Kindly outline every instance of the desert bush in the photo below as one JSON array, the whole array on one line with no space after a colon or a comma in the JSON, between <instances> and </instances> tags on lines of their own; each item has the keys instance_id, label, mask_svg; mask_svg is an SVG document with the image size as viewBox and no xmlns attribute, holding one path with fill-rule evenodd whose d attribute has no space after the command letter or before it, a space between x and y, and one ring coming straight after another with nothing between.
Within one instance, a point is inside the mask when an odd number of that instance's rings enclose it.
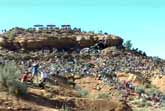
<instances>
[{"instance_id":1,"label":"desert bush","mask_svg":"<svg viewBox=\"0 0 165 111\"><path fill-rule=\"evenodd\" d=\"M8 63L2 66L0 66L0 81L1 89L3 89L9 93L15 95L19 96L20 95L25 94L27 89L26 85L20 82L18 79L20 76L21 72L18 68L16 64L13 62L9 62L11 63Z\"/></svg>"},{"instance_id":2,"label":"desert bush","mask_svg":"<svg viewBox=\"0 0 165 111\"><path fill-rule=\"evenodd\" d=\"M14 80L10 82L9 83L8 92L11 94L18 96L22 96L22 95L26 94L27 90L27 88L26 84L22 83L19 81Z\"/></svg>"},{"instance_id":3,"label":"desert bush","mask_svg":"<svg viewBox=\"0 0 165 111\"><path fill-rule=\"evenodd\" d=\"M33 33L34 31L34 29L33 28L29 28L25 30L26 32Z\"/></svg>"},{"instance_id":4,"label":"desert bush","mask_svg":"<svg viewBox=\"0 0 165 111\"><path fill-rule=\"evenodd\" d=\"M141 85L135 88L135 92L140 93L144 93L145 91L145 86L143 85Z\"/></svg>"},{"instance_id":5,"label":"desert bush","mask_svg":"<svg viewBox=\"0 0 165 111\"><path fill-rule=\"evenodd\" d=\"M123 44L126 49L131 50L133 45L132 46L131 40L128 40Z\"/></svg>"},{"instance_id":6,"label":"desert bush","mask_svg":"<svg viewBox=\"0 0 165 111\"><path fill-rule=\"evenodd\" d=\"M142 93L146 92L145 93L151 96L152 95L156 93L157 95L157 93L161 93L156 87L150 84L145 84L147 85L140 85L140 86L136 88L136 92L138 93L142 92Z\"/></svg>"},{"instance_id":7,"label":"desert bush","mask_svg":"<svg viewBox=\"0 0 165 111\"><path fill-rule=\"evenodd\" d=\"M11 31L7 33L8 38L9 40L13 40L16 35L14 31Z\"/></svg>"},{"instance_id":8,"label":"desert bush","mask_svg":"<svg viewBox=\"0 0 165 111\"><path fill-rule=\"evenodd\" d=\"M133 111L149 111L151 110L147 107L143 107L145 108L138 108Z\"/></svg>"},{"instance_id":9,"label":"desert bush","mask_svg":"<svg viewBox=\"0 0 165 111\"><path fill-rule=\"evenodd\" d=\"M157 88L153 87L146 89L146 93L150 95L157 94L157 93L161 93Z\"/></svg>"},{"instance_id":10,"label":"desert bush","mask_svg":"<svg viewBox=\"0 0 165 111\"><path fill-rule=\"evenodd\" d=\"M71 111L69 107L63 106L62 107L60 110L61 111Z\"/></svg>"},{"instance_id":11,"label":"desert bush","mask_svg":"<svg viewBox=\"0 0 165 111\"><path fill-rule=\"evenodd\" d=\"M142 100L138 100L131 102L134 104L138 106L139 107L148 107L150 104L144 99L140 99Z\"/></svg>"},{"instance_id":12,"label":"desert bush","mask_svg":"<svg viewBox=\"0 0 165 111\"><path fill-rule=\"evenodd\" d=\"M96 97L99 99L106 99L110 98L109 94L107 93L101 93Z\"/></svg>"},{"instance_id":13,"label":"desert bush","mask_svg":"<svg viewBox=\"0 0 165 111\"><path fill-rule=\"evenodd\" d=\"M81 89L77 91L79 92L78 93L79 97L86 97L88 95L88 91L84 90L85 89Z\"/></svg>"}]
</instances>

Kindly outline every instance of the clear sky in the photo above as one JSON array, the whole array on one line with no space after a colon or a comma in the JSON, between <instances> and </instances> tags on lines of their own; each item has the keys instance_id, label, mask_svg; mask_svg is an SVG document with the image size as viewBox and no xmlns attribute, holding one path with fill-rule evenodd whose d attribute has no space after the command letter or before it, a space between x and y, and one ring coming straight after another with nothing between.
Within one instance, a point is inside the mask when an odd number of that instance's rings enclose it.
<instances>
[{"instance_id":1,"label":"clear sky","mask_svg":"<svg viewBox=\"0 0 165 111\"><path fill-rule=\"evenodd\" d=\"M7 29L13 27L17 26L22 27L29 27L35 24L55 24L59 25L64 24L70 24L74 27L79 27L83 30L90 30L98 32L99 30L120 36L126 40L132 40L133 46L138 48L144 51L149 55L158 56L165 59L165 0L0 0L0 29L7 28Z\"/></svg>"}]
</instances>

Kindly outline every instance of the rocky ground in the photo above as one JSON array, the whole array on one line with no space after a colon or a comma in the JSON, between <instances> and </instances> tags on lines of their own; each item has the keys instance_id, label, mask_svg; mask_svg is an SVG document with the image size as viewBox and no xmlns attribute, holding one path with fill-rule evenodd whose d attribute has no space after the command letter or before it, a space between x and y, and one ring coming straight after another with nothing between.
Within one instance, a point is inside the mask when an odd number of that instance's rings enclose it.
<instances>
[{"instance_id":1,"label":"rocky ground","mask_svg":"<svg viewBox=\"0 0 165 111\"><path fill-rule=\"evenodd\" d=\"M0 110L13 111L61 111L65 110L78 111L131 111L131 109L129 105L122 101L120 101L116 98L107 98L97 97L105 91L104 93L105 93L109 94L110 92L108 85L101 89L102 90L100 91L96 89L97 84L102 83L102 82L97 80L96 81L94 77L88 77L76 81L76 87L74 88L66 84L63 84L60 79L60 77L58 81L60 81L59 85L55 86L51 86L49 85L48 87L44 89L40 89L36 87L30 88L28 90L28 95L22 98L15 98L17 97L8 96L5 92L1 93L0 101L1 105Z\"/></svg>"},{"instance_id":2,"label":"rocky ground","mask_svg":"<svg viewBox=\"0 0 165 111\"><path fill-rule=\"evenodd\" d=\"M97 81L95 77L85 77L87 78L78 79L76 80L76 84L75 88L71 88L73 87L65 83L65 81L62 82L61 78L56 78L59 83L59 84L54 86L49 84L46 89L41 89L37 87L33 86L34 87L29 87L28 91L28 95L27 95L22 98L10 96L5 92L1 92L0 101L1 106L0 109L2 111L133 111L131 110L140 111L146 110L149 111L154 110L159 111L163 111L164 107L156 108L155 108L151 106L145 107L139 106L139 104L134 104L133 102L139 99L135 99L136 97L137 96L132 97L130 96L129 100L127 103L123 101L119 100L121 96L119 91L114 89L108 85L104 84L102 81L98 80ZM100 89L96 89L98 85L100 85Z\"/></svg>"}]
</instances>

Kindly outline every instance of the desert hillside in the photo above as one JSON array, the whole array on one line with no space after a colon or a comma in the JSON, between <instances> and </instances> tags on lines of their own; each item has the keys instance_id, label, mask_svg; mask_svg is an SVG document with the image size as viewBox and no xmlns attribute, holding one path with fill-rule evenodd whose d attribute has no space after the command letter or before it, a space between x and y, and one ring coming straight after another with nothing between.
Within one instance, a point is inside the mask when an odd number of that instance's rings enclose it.
<instances>
[{"instance_id":1,"label":"desert hillside","mask_svg":"<svg viewBox=\"0 0 165 111\"><path fill-rule=\"evenodd\" d=\"M68 26L65 26L60 28L54 27L38 28L31 28L27 29L19 28L14 28L1 34L0 37L0 44L1 48L0 53L0 111L165 111L165 60L155 57L150 57L144 52L136 48L131 48L129 43L124 43L124 39L117 36L105 33L98 33L81 31L78 27L73 29Z\"/></svg>"}]
</instances>

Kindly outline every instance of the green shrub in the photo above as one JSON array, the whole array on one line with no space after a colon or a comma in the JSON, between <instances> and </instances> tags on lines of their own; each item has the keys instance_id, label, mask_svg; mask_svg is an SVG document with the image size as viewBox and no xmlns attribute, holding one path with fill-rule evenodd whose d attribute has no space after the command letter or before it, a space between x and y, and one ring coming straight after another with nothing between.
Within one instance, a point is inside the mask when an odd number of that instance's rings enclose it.
<instances>
[{"instance_id":1,"label":"green shrub","mask_svg":"<svg viewBox=\"0 0 165 111\"><path fill-rule=\"evenodd\" d=\"M139 107L148 107L149 105L145 99L140 99L142 100L137 100L132 103L136 105Z\"/></svg>"},{"instance_id":2,"label":"green shrub","mask_svg":"<svg viewBox=\"0 0 165 111\"><path fill-rule=\"evenodd\" d=\"M20 76L21 72L18 68L16 64L13 62L11 62L2 66L0 66L0 81L1 89L3 89L9 93L15 95L19 96L26 93L27 88L25 84L21 83L18 79Z\"/></svg>"},{"instance_id":3,"label":"green shrub","mask_svg":"<svg viewBox=\"0 0 165 111\"><path fill-rule=\"evenodd\" d=\"M7 37L8 35L9 40L13 40L16 35L13 31L9 32L8 31Z\"/></svg>"},{"instance_id":4,"label":"green shrub","mask_svg":"<svg viewBox=\"0 0 165 111\"><path fill-rule=\"evenodd\" d=\"M109 94L107 93L102 93L98 95L97 98L102 99L106 99L110 98Z\"/></svg>"},{"instance_id":5,"label":"green shrub","mask_svg":"<svg viewBox=\"0 0 165 111\"><path fill-rule=\"evenodd\" d=\"M88 91L81 89L77 91L79 92L78 93L79 97L86 97L88 95Z\"/></svg>"},{"instance_id":6,"label":"green shrub","mask_svg":"<svg viewBox=\"0 0 165 111\"><path fill-rule=\"evenodd\" d=\"M161 93L157 88L151 85L151 87L150 88L146 88L146 92L148 95L152 95L156 93L156 94Z\"/></svg>"},{"instance_id":7,"label":"green shrub","mask_svg":"<svg viewBox=\"0 0 165 111\"><path fill-rule=\"evenodd\" d=\"M29 28L25 30L26 32L33 33L34 31L34 29L33 28Z\"/></svg>"},{"instance_id":8,"label":"green shrub","mask_svg":"<svg viewBox=\"0 0 165 111\"><path fill-rule=\"evenodd\" d=\"M137 87L136 86L135 91L137 93L144 93L145 91L145 86L143 85L141 85Z\"/></svg>"},{"instance_id":9,"label":"green shrub","mask_svg":"<svg viewBox=\"0 0 165 111\"><path fill-rule=\"evenodd\" d=\"M17 96L21 96L25 94L26 94L27 90L27 88L26 84L22 83L19 81L12 81L8 84L10 85L8 88L9 93L12 94L16 95Z\"/></svg>"},{"instance_id":10,"label":"green shrub","mask_svg":"<svg viewBox=\"0 0 165 111\"><path fill-rule=\"evenodd\" d=\"M152 111L147 107L143 107L145 108L138 108L133 111Z\"/></svg>"},{"instance_id":11,"label":"green shrub","mask_svg":"<svg viewBox=\"0 0 165 111\"><path fill-rule=\"evenodd\" d=\"M150 84L145 84L147 85L141 85L136 88L136 92L138 93L142 92L142 93L146 92L145 93L151 96L152 95L156 93L161 93L156 87Z\"/></svg>"},{"instance_id":12,"label":"green shrub","mask_svg":"<svg viewBox=\"0 0 165 111\"><path fill-rule=\"evenodd\" d=\"M65 106L61 106L63 107L59 110L62 111L70 111L72 110L68 107L64 105Z\"/></svg>"},{"instance_id":13,"label":"green shrub","mask_svg":"<svg viewBox=\"0 0 165 111\"><path fill-rule=\"evenodd\" d=\"M131 50L133 45L132 46L131 40L127 40L124 44L124 47L129 50Z\"/></svg>"}]
</instances>

